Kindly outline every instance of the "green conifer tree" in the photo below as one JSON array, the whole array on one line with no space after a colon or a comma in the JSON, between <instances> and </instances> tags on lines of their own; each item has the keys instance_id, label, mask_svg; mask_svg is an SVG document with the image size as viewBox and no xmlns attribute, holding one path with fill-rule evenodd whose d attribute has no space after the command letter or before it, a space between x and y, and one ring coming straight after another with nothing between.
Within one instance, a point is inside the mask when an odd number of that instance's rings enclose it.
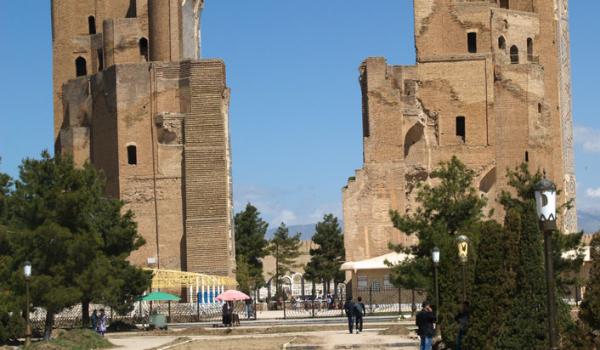
<instances>
[{"instance_id":1,"label":"green conifer tree","mask_svg":"<svg viewBox=\"0 0 600 350\"><path fill-rule=\"evenodd\" d=\"M337 217L331 214L326 214L321 222L317 223L312 240L317 247L310 249L311 260L307 264L305 268L306 278L311 281L324 281L327 287L326 293L330 293L329 281L334 281L336 284L343 281L345 277L344 272L340 268L345 259L344 238Z\"/></svg>"},{"instance_id":2,"label":"green conifer tree","mask_svg":"<svg viewBox=\"0 0 600 350\"><path fill-rule=\"evenodd\" d=\"M590 245L590 250L592 261L589 278L586 285L585 294L581 307L579 315L584 331L595 347L595 349L600 349L600 234L597 233Z\"/></svg>"},{"instance_id":3,"label":"green conifer tree","mask_svg":"<svg viewBox=\"0 0 600 350\"><path fill-rule=\"evenodd\" d=\"M439 283L440 297L439 314L443 340L446 345L454 344L458 328L454 317L462 300L462 288L463 282L461 262L458 257L456 239L458 235L466 235L471 239L470 259L466 266L467 300L471 294L474 266L481 222L486 201L482 199L477 190L473 187L474 171L467 168L458 158L454 157L449 161L441 163L430 175L436 186L420 185L417 194L418 206L414 213L405 215L392 210L391 215L394 227L409 235L417 235L420 244L412 247L392 246L395 250L409 253L415 256L412 260L394 267L395 275L410 275L415 281L429 281L427 288L430 300L433 300L433 268L431 260L431 251L436 246L441 250L441 258L439 269Z\"/></svg>"},{"instance_id":4,"label":"green conifer tree","mask_svg":"<svg viewBox=\"0 0 600 350\"><path fill-rule=\"evenodd\" d=\"M83 305L84 324L87 317L86 307L91 302L101 302L121 310L131 309L134 299L150 286L151 274L131 265L127 260L131 252L141 246L144 242L139 235L131 212L122 213L123 203L104 197L104 179L93 166L89 165L76 169L71 158L59 156L53 158L44 151L40 160L26 159L20 169L20 177L8 200L12 233L9 238L14 253L11 268L14 282L11 287L22 294L23 284L18 280L24 260L31 261L33 269L31 284L33 305L46 308L45 339L50 337L56 313L79 302Z\"/></svg>"},{"instance_id":5,"label":"green conifer tree","mask_svg":"<svg viewBox=\"0 0 600 350\"><path fill-rule=\"evenodd\" d=\"M485 223L482 227L480 240L471 302L470 325L464 343L463 349L495 350L498 337L505 327L508 320L507 310L512 306L512 295L515 289L515 276L512 262L516 258L515 254L518 250L518 242L511 231L506 230L496 222L491 221Z\"/></svg>"},{"instance_id":6,"label":"green conifer tree","mask_svg":"<svg viewBox=\"0 0 600 350\"><path fill-rule=\"evenodd\" d=\"M299 249L301 245L300 236L301 236L300 232L290 237L289 230L283 222L278 228L270 242L268 250L271 255L275 258L276 271L274 277L276 284L276 297L285 297L282 287L282 277L297 267L296 260L300 255Z\"/></svg>"},{"instance_id":7,"label":"green conifer tree","mask_svg":"<svg viewBox=\"0 0 600 350\"><path fill-rule=\"evenodd\" d=\"M263 270L263 259L267 253L268 242L265 237L269 225L261 219L259 210L251 204L249 202L243 211L236 214L234 219L236 243L236 255L237 269L242 271L236 274L238 282L242 291L248 293L259 288L264 283Z\"/></svg>"},{"instance_id":8,"label":"green conifer tree","mask_svg":"<svg viewBox=\"0 0 600 350\"><path fill-rule=\"evenodd\" d=\"M518 252L512 262L512 269L515 274L515 283L517 287L511 296L512 302L508 314L509 321L501 330L495 346L499 349L547 349L548 345L547 333L548 325L548 319L546 301L546 286L544 266L543 243L543 236L540 230L536 209L534 195L534 186L541 178L540 173L532 177L526 165L522 165L518 170L508 172L508 184L515 189L517 197L508 192L502 192L500 201L506 210L505 227L512 237L518 240Z\"/></svg>"}]
</instances>

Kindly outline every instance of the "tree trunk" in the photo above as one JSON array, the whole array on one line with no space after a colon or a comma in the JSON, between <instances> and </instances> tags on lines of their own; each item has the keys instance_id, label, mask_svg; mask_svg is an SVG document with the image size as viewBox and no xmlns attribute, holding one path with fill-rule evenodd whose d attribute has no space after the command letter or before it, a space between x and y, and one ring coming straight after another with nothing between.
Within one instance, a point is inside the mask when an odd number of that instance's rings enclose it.
<instances>
[{"instance_id":1,"label":"tree trunk","mask_svg":"<svg viewBox=\"0 0 600 350\"><path fill-rule=\"evenodd\" d=\"M54 322L54 318L55 314L51 311L47 311L47 313L45 323L44 340L50 340L51 338Z\"/></svg>"},{"instance_id":2,"label":"tree trunk","mask_svg":"<svg viewBox=\"0 0 600 350\"><path fill-rule=\"evenodd\" d=\"M85 300L83 301L82 302L82 327L85 328L89 328L90 326L89 306L90 302L86 300Z\"/></svg>"}]
</instances>

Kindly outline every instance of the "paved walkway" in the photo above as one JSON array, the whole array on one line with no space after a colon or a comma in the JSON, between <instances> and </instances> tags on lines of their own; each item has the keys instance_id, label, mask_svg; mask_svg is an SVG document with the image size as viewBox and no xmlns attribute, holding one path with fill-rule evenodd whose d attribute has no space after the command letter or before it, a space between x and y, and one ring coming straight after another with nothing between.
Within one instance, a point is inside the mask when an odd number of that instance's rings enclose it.
<instances>
[{"instance_id":1,"label":"paved walkway","mask_svg":"<svg viewBox=\"0 0 600 350\"><path fill-rule=\"evenodd\" d=\"M315 349L402 349L409 350L418 349L418 344L416 339L408 337L379 335L380 329L371 329L359 334L349 334L345 331L332 331L274 334L263 334L231 336L188 336L186 337L194 341L187 346L192 349L196 348L202 349L201 341L214 340L224 340L233 341L238 340L242 343L249 338L260 339L279 337L284 336L292 339L305 336L318 339L319 346ZM114 344L120 347L120 350L135 350L159 348L173 342L179 338L175 336L141 336L133 334L127 335L118 334L108 336L109 340ZM311 344L293 344L286 347L286 349L301 349L308 348L303 345L313 345Z\"/></svg>"}]
</instances>

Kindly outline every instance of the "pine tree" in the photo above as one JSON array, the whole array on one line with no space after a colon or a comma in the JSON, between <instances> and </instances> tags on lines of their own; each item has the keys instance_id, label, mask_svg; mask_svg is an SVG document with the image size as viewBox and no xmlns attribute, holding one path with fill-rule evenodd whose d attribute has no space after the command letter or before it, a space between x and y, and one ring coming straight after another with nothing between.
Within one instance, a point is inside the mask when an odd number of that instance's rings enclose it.
<instances>
[{"instance_id":1,"label":"pine tree","mask_svg":"<svg viewBox=\"0 0 600 350\"><path fill-rule=\"evenodd\" d=\"M394 268L396 276L409 273L414 281L428 281L427 286L429 297L433 300L433 268L431 260L431 251L436 246L441 250L441 258L439 269L439 279L440 301L439 309L441 326L444 343L451 345L455 339L457 328L454 317L462 298L462 286L463 282L461 264L458 257L455 239L459 235L466 235L471 239L470 259L466 266L467 299L470 295L479 229L483 215L483 209L486 203L473 186L475 172L468 168L454 156L450 161L441 163L430 175L436 186L419 185L417 196L418 207L413 214L402 215L392 210L391 215L394 226L407 235L416 235L420 243L414 247L392 246L393 250L411 253L415 259Z\"/></svg>"},{"instance_id":2,"label":"pine tree","mask_svg":"<svg viewBox=\"0 0 600 350\"><path fill-rule=\"evenodd\" d=\"M305 268L306 278L311 281L325 281L327 287L327 293L329 293L329 282L333 280L336 284L343 281L345 277L344 273L339 269L345 259L344 238L337 218L331 214L326 214L321 222L317 223L312 240L318 247L310 249L311 259Z\"/></svg>"},{"instance_id":3,"label":"pine tree","mask_svg":"<svg viewBox=\"0 0 600 350\"><path fill-rule=\"evenodd\" d=\"M283 222L278 228L270 242L268 250L271 255L275 258L276 271L274 276L276 283L276 297L285 297L282 288L282 283L281 278L293 270L293 268L297 267L296 260L300 255L299 249L301 245L300 237L302 233L298 233L292 236L289 235L289 230Z\"/></svg>"},{"instance_id":4,"label":"pine tree","mask_svg":"<svg viewBox=\"0 0 600 350\"><path fill-rule=\"evenodd\" d=\"M130 265L127 259L130 253L141 246L144 242L139 235L131 212L122 213L123 203L104 197L105 179L89 164L80 169L75 168L71 158L59 156L53 158L44 151L40 160L26 159L20 168L20 179L16 181L15 188L8 201L12 227L14 231L9 238L14 249L14 258L11 270L16 281L25 260L31 261L33 269L31 284L32 300L47 311L45 337L50 338L55 314L81 301L84 311L84 323L87 317L86 306L93 301L102 302L118 308L130 309L136 296L142 293L149 286L151 278L150 274ZM22 290L22 284L16 283L11 286L16 290Z\"/></svg>"},{"instance_id":5,"label":"pine tree","mask_svg":"<svg viewBox=\"0 0 600 350\"><path fill-rule=\"evenodd\" d=\"M485 223L482 227L480 240L471 301L470 325L464 343L464 349L495 350L498 337L505 327L506 323L509 322L507 312L512 304L512 295L516 287L512 261L516 259L515 254L518 250L518 238L514 236L513 232L506 230L496 222L491 221Z\"/></svg>"},{"instance_id":6,"label":"pine tree","mask_svg":"<svg viewBox=\"0 0 600 350\"><path fill-rule=\"evenodd\" d=\"M264 281L263 272L263 263L262 259L266 256L268 243L265 237L268 228L268 224L260 218L260 212L252 205L248 203L244 211L236 214L234 220L236 244L236 259L238 271L241 267L246 270L237 273L237 279L241 290L247 293L260 287Z\"/></svg>"},{"instance_id":7,"label":"pine tree","mask_svg":"<svg viewBox=\"0 0 600 350\"><path fill-rule=\"evenodd\" d=\"M7 200L10 193L10 188L12 184L12 179L6 174L0 172L0 224L6 221L7 209ZM1 157L0 162L1 164Z\"/></svg>"},{"instance_id":8,"label":"pine tree","mask_svg":"<svg viewBox=\"0 0 600 350\"><path fill-rule=\"evenodd\" d=\"M600 234L597 233L590 245L590 251L592 259L592 265L590 269L590 274L586 285L585 294L579 315L582 325L582 327L594 344L595 348L600 350Z\"/></svg>"}]
</instances>

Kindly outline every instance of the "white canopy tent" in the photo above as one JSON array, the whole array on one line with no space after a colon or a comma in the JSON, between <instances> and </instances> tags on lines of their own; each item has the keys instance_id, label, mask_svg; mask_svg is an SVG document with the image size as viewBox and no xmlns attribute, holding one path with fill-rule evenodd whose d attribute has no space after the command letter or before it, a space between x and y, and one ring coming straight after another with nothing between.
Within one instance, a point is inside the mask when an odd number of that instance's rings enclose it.
<instances>
[{"instance_id":1,"label":"white canopy tent","mask_svg":"<svg viewBox=\"0 0 600 350\"><path fill-rule=\"evenodd\" d=\"M403 262L412 258L412 256L407 254L394 252L377 257L360 261L352 261L344 263L341 267L341 271L351 271L355 272L365 270L375 270L390 269L387 263L391 263L395 265L401 262Z\"/></svg>"}]
</instances>

